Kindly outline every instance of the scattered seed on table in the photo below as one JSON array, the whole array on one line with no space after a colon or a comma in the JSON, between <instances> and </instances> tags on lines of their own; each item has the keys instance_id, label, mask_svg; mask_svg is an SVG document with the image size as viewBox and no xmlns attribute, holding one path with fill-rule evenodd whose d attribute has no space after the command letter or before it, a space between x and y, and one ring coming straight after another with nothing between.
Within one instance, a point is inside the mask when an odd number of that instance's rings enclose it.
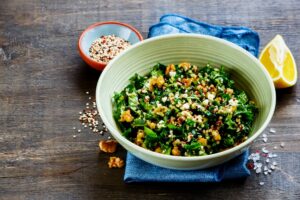
<instances>
[{"instance_id":1,"label":"scattered seed on table","mask_svg":"<svg viewBox=\"0 0 300 200\"><path fill-rule=\"evenodd\" d=\"M76 130L76 127L73 127L74 130Z\"/></svg>"},{"instance_id":2,"label":"scattered seed on table","mask_svg":"<svg viewBox=\"0 0 300 200\"><path fill-rule=\"evenodd\" d=\"M267 135L265 134L261 135L264 137L267 137Z\"/></svg>"},{"instance_id":3,"label":"scattered seed on table","mask_svg":"<svg viewBox=\"0 0 300 200\"><path fill-rule=\"evenodd\" d=\"M112 139L110 138L112 137L108 136L108 140Z\"/></svg>"},{"instance_id":4,"label":"scattered seed on table","mask_svg":"<svg viewBox=\"0 0 300 200\"><path fill-rule=\"evenodd\" d=\"M78 136L74 135L73 134L73 138L76 138Z\"/></svg>"},{"instance_id":5,"label":"scattered seed on table","mask_svg":"<svg viewBox=\"0 0 300 200\"><path fill-rule=\"evenodd\" d=\"M281 142L280 146L282 147L280 148L284 148L285 144L284 142Z\"/></svg>"},{"instance_id":6,"label":"scattered seed on table","mask_svg":"<svg viewBox=\"0 0 300 200\"><path fill-rule=\"evenodd\" d=\"M270 161L270 159L268 157L266 160L266 163L269 163Z\"/></svg>"},{"instance_id":7,"label":"scattered seed on table","mask_svg":"<svg viewBox=\"0 0 300 200\"><path fill-rule=\"evenodd\" d=\"M276 146L273 147L274 151L275 150L279 148Z\"/></svg>"},{"instance_id":8,"label":"scattered seed on table","mask_svg":"<svg viewBox=\"0 0 300 200\"><path fill-rule=\"evenodd\" d=\"M86 91L86 94L89 94L89 91Z\"/></svg>"},{"instance_id":9,"label":"scattered seed on table","mask_svg":"<svg viewBox=\"0 0 300 200\"><path fill-rule=\"evenodd\" d=\"M83 113L80 111L79 114L80 115Z\"/></svg>"},{"instance_id":10,"label":"scattered seed on table","mask_svg":"<svg viewBox=\"0 0 300 200\"><path fill-rule=\"evenodd\" d=\"M78 130L79 134L81 131L79 128Z\"/></svg>"},{"instance_id":11,"label":"scattered seed on table","mask_svg":"<svg viewBox=\"0 0 300 200\"><path fill-rule=\"evenodd\" d=\"M90 100L93 98L91 97L87 98Z\"/></svg>"},{"instance_id":12,"label":"scattered seed on table","mask_svg":"<svg viewBox=\"0 0 300 200\"><path fill-rule=\"evenodd\" d=\"M264 182L259 182L259 186L260 184L261 186L265 184Z\"/></svg>"}]
</instances>

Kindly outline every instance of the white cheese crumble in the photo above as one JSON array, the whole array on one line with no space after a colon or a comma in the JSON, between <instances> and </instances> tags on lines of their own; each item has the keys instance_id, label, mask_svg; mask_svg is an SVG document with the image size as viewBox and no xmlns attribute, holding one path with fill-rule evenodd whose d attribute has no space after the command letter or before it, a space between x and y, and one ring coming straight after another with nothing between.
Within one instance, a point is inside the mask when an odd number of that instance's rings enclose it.
<instances>
[{"instance_id":1,"label":"white cheese crumble","mask_svg":"<svg viewBox=\"0 0 300 200\"><path fill-rule=\"evenodd\" d=\"M213 93L208 92L207 94L207 98L211 101L213 101L216 95Z\"/></svg>"},{"instance_id":2,"label":"white cheese crumble","mask_svg":"<svg viewBox=\"0 0 300 200\"><path fill-rule=\"evenodd\" d=\"M173 77L176 75L176 72L174 71L170 71L169 74L172 78Z\"/></svg>"},{"instance_id":3,"label":"white cheese crumble","mask_svg":"<svg viewBox=\"0 0 300 200\"><path fill-rule=\"evenodd\" d=\"M190 107L189 103L186 103L181 106L181 110L189 110L190 108Z\"/></svg>"},{"instance_id":4,"label":"white cheese crumble","mask_svg":"<svg viewBox=\"0 0 300 200\"><path fill-rule=\"evenodd\" d=\"M238 104L238 100L234 99L230 99L229 102L230 105L233 106L237 106Z\"/></svg>"},{"instance_id":5,"label":"white cheese crumble","mask_svg":"<svg viewBox=\"0 0 300 200\"><path fill-rule=\"evenodd\" d=\"M209 102L209 101L210 100L206 99L201 103L205 106L207 106Z\"/></svg>"}]
</instances>

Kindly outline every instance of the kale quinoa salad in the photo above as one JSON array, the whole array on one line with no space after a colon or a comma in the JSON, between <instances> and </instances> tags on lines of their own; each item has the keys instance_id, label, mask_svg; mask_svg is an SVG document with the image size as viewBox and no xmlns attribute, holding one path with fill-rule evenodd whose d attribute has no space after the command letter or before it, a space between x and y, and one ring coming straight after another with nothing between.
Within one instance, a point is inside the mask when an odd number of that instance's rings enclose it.
<instances>
[{"instance_id":1,"label":"kale quinoa salad","mask_svg":"<svg viewBox=\"0 0 300 200\"><path fill-rule=\"evenodd\" d=\"M234 81L230 78L229 74L225 72L223 67L219 68L212 67L208 64L204 67L200 67L187 63L181 63L177 65L173 64L166 65L160 64L155 65L150 72L144 76L136 74L130 79L130 84L123 89L120 93L115 93L113 97L113 106L114 118L122 132L123 136L141 147L160 153L177 156L199 156L213 154L235 146L247 139L251 129L257 109L254 102L249 99L245 92L236 88Z\"/></svg>"}]
</instances>

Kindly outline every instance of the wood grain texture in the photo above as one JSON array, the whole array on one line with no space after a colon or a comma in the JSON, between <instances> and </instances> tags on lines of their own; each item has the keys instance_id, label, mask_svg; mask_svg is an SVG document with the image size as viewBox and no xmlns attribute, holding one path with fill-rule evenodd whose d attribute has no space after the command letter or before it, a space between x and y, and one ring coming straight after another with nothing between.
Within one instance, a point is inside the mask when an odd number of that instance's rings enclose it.
<instances>
[{"instance_id":1,"label":"wood grain texture","mask_svg":"<svg viewBox=\"0 0 300 200\"><path fill-rule=\"evenodd\" d=\"M269 147L278 146L282 141L286 143L285 149L277 148L279 168L270 176L259 176L254 175L243 181L232 181L214 184L140 184L128 185L122 182L124 169L109 170L106 164L109 155L98 152L97 142L103 137L91 133L86 130L79 134L72 130L73 125L79 127L78 113L84 106L88 97L84 91L94 92L99 73L87 67L78 54L76 44L79 34L89 25L95 22L109 20L117 20L134 25L146 39L149 26L157 22L160 16L167 13L180 13L210 23L225 25L242 25L255 29L261 35L261 47L277 34L282 34L295 57L296 61L300 66L300 4L298 0L276 1L269 0L233 1L226 0L180 1L167 0L163 1L141 0L128 1L122 0L99 1L93 0L58 0L48 1L26 0L2 0L0 4L0 157L0 199L153 199L300 199L300 80L294 88L277 91L277 108L270 126L276 128L277 132L269 136ZM261 148L263 143L259 138L252 147L253 150ZM118 155L125 157L125 150L119 150ZM265 181L264 187L257 184L261 180ZM78 138L72 138L75 133Z\"/></svg>"}]
</instances>

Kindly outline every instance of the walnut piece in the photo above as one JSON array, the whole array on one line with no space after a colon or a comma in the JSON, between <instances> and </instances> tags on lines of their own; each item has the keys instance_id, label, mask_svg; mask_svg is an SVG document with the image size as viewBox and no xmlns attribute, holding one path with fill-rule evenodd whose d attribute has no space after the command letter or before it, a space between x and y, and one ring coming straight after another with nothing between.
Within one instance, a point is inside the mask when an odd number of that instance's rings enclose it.
<instances>
[{"instance_id":1,"label":"walnut piece","mask_svg":"<svg viewBox=\"0 0 300 200\"><path fill-rule=\"evenodd\" d=\"M124 162L121 158L117 157L110 157L108 164L108 167L111 168L122 168L124 166Z\"/></svg>"},{"instance_id":2,"label":"walnut piece","mask_svg":"<svg viewBox=\"0 0 300 200\"><path fill-rule=\"evenodd\" d=\"M99 147L101 151L108 153L114 153L116 151L117 145L118 144L117 141L113 140L101 140L99 143Z\"/></svg>"}]
</instances>

